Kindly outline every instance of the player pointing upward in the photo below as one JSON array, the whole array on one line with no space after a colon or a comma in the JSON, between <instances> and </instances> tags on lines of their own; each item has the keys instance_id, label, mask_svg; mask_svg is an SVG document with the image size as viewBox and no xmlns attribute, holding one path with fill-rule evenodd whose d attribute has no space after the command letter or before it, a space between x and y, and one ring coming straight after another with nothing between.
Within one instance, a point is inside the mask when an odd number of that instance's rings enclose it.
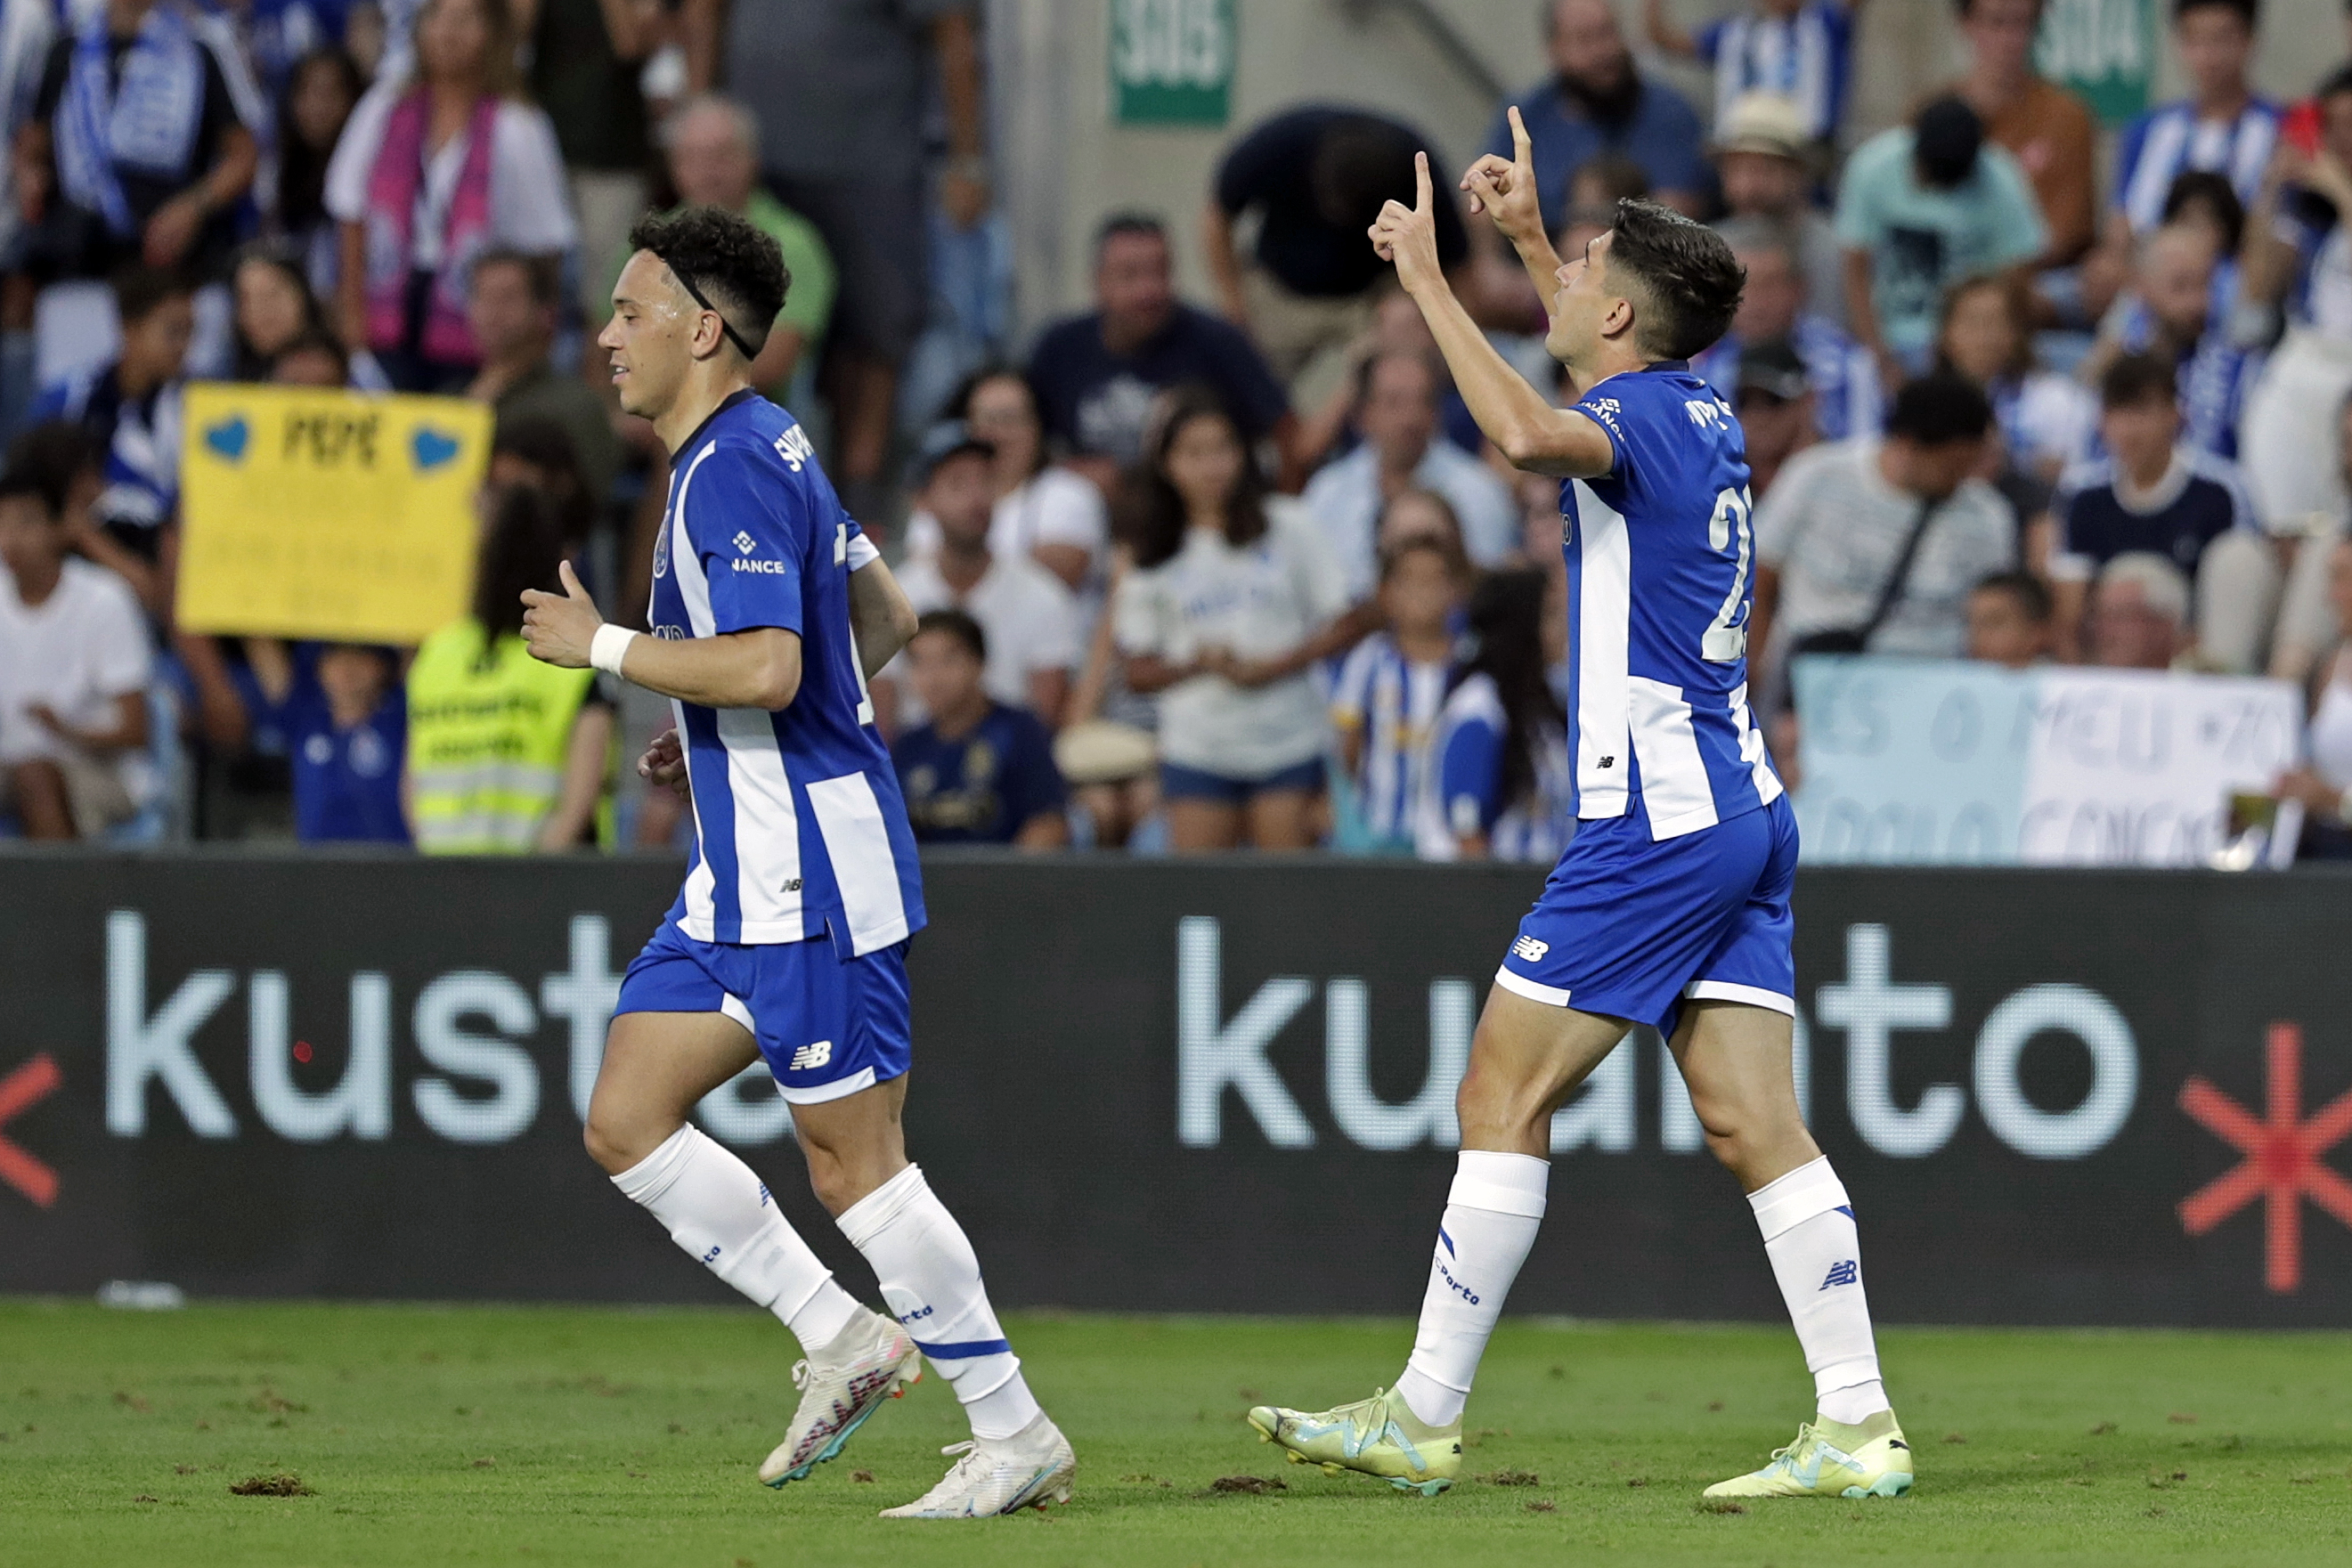
<instances>
[{"instance_id":1,"label":"player pointing upward","mask_svg":"<svg viewBox=\"0 0 2352 1568\"><path fill-rule=\"evenodd\" d=\"M1562 266L1542 231L1527 135L1513 110L1515 160L1482 159L1462 182L1515 246L1549 306L1549 350L1567 366L1580 401L1559 410L1505 365L1451 293L1437 263L1425 154L1413 210L1387 203L1370 235L1422 309L1479 425L1517 466L1559 476L1571 629L1569 711L1579 831L1501 962L1456 1102L1463 1153L1442 1222L1413 1351L1394 1389L1327 1412L1255 1408L1249 1421L1298 1459L1361 1471L1433 1496L1458 1474L1462 1414L1477 1363L1545 1212L1550 1115L1635 1022L1655 1024L1670 1043L1713 1151L1746 1189L1817 1387L1819 1413L1762 1470L1709 1488L1708 1496L1901 1495L1912 1485L1912 1462L1882 1387L1848 1197L1801 1121L1790 1069L1794 979L1790 899L1798 850L1794 818L1748 711L1745 653L1752 551L1744 442L1731 413L1686 364L1720 335L1735 311L1744 280L1721 238L1656 204L1621 202L1613 228Z\"/></svg>"},{"instance_id":2,"label":"player pointing upward","mask_svg":"<svg viewBox=\"0 0 2352 1568\"><path fill-rule=\"evenodd\" d=\"M751 365L790 283L775 243L739 218L703 207L638 223L603 336L622 408L648 418L672 455L672 482L655 553L650 637L605 623L566 567L563 594L527 592L526 634L533 655L565 667L593 666L672 697L677 723L639 765L656 782L690 785L696 850L677 903L625 977L584 1133L591 1155L694 1257L790 1327L804 1348L798 1412L760 1475L776 1487L806 1477L930 1358L966 1407L975 1439L943 1482L896 1517L995 1515L1070 1494L1072 1449L1033 1398L987 1299L972 1248L905 1152L900 1125L909 1058L908 937L925 923L914 843L887 752L876 733L865 681L908 639L916 618L877 552L844 512L797 422L749 387ZM763 1057L789 1103L817 1196L876 1271L895 1322L848 1296L782 1215L751 1169L685 1120L695 1103Z\"/></svg>"}]
</instances>

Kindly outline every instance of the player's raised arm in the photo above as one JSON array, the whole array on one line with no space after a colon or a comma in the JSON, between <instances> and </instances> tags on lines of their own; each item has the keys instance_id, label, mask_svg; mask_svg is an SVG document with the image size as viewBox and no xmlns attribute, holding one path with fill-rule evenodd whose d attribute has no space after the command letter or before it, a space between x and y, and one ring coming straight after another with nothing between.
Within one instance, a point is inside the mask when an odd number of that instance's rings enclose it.
<instances>
[{"instance_id":1,"label":"player's raised arm","mask_svg":"<svg viewBox=\"0 0 2352 1568\"><path fill-rule=\"evenodd\" d=\"M1517 253L1540 300L1549 301L1557 288L1560 260L1545 228L1533 162L1531 140L1516 104L1506 110L1513 141L1513 156L1507 160L1494 154L1482 155L1464 175L1459 187L1469 195L1472 213L1485 213Z\"/></svg>"},{"instance_id":2,"label":"player's raised arm","mask_svg":"<svg viewBox=\"0 0 2352 1568\"><path fill-rule=\"evenodd\" d=\"M1615 456L1607 434L1583 413L1556 408L1501 358L1452 291L1438 263L1427 154L1416 153L1416 202L1411 210L1391 199L1369 231L1377 253L1396 267L1400 282L1423 311L1460 392L1482 430L1517 467L1562 476L1591 477L1610 473ZM1581 260L1559 268L1553 288L1562 287Z\"/></svg>"},{"instance_id":3,"label":"player's raised arm","mask_svg":"<svg viewBox=\"0 0 2352 1568\"><path fill-rule=\"evenodd\" d=\"M599 668L667 696L715 708L757 708L777 711L788 706L798 693L802 672L802 640L796 632L767 626L725 634L674 640L647 636L606 622L567 562L560 567L563 593L526 590L524 635L531 656L563 668Z\"/></svg>"}]
</instances>

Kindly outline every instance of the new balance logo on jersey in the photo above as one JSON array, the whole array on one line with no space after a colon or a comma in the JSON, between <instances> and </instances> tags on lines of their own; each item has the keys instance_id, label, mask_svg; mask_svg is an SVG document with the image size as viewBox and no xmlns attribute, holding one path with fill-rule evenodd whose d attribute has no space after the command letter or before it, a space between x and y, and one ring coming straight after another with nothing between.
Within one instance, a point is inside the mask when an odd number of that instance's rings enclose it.
<instances>
[{"instance_id":1,"label":"new balance logo on jersey","mask_svg":"<svg viewBox=\"0 0 2352 1568\"><path fill-rule=\"evenodd\" d=\"M1858 1283L1858 1260L1847 1260L1836 1262L1830 1270L1820 1290L1824 1291L1832 1288Z\"/></svg>"},{"instance_id":2,"label":"new balance logo on jersey","mask_svg":"<svg viewBox=\"0 0 2352 1568\"><path fill-rule=\"evenodd\" d=\"M778 437L772 444L777 455L795 473L799 473L814 456L814 446L803 430L796 425Z\"/></svg>"},{"instance_id":3,"label":"new balance logo on jersey","mask_svg":"<svg viewBox=\"0 0 2352 1568\"><path fill-rule=\"evenodd\" d=\"M1549 952L1549 944L1530 936L1521 936L1514 943L1511 949L1512 954L1529 963L1540 962Z\"/></svg>"},{"instance_id":4,"label":"new balance logo on jersey","mask_svg":"<svg viewBox=\"0 0 2352 1568\"><path fill-rule=\"evenodd\" d=\"M787 1071L811 1071L829 1064L834 1043L829 1040L822 1040L802 1046L795 1051L789 1061Z\"/></svg>"}]
</instances>

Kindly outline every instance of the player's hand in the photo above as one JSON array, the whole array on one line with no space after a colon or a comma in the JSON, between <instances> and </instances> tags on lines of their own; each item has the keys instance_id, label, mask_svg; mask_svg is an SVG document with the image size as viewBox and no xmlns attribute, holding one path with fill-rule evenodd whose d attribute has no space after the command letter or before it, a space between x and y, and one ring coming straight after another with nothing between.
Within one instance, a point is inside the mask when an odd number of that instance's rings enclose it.
<instances>
[{"instance_id":1,"label":"player's hand","mask_svg":"<svg viewBox=\"0 0 2352 1568\"><path fill-rule=\"evenodd\" d=\"M1394 264L1400 282L1409 293L1443 284L1444 278L1437 255L1432 185L1426 152L1415 153L1416 204L1410 210L1393 199L1387 202L1368 232L1378 256Z\"/></svg>"},{"instance_id":2,"label":"player's hand","mask_svg":"<svg viewBox=\"0 0 2352 1568\"><path fill-rule=\"evenodd\" d=\"M655 737L636 764L639 776L655 788L670 788L682 798L688 793L688 774L680 737L673 726Z\"/></svg>"},{"instance_id":3,"label":"player's hand","mask_svg":"<svg viewBox=\"0 0 2352 1568\"><path fill-rule=\"evenodd\" d=\"M1485 212L1505 236L1516 244L1545 235L1532 158L1531 140L1517 106L1507 109L1514 152L1509 161L1493 153L1483 156L1464 175L1459 187L1469 194L1473 213Z\"/></svg>"},{"instance_id":4,"label":"player's hand","mask_svg":"<svg viewBox=\"0 0 2352 1568\"><path fill-rule=\"evenodd\" d=\"M560 594L538 590L525 590L520 597L526 608L523 632L529 651L533 657L561 668L589 668L589 648L603 618L567 560L558 564L563 592Z\"/></svg>"}]
</instances>

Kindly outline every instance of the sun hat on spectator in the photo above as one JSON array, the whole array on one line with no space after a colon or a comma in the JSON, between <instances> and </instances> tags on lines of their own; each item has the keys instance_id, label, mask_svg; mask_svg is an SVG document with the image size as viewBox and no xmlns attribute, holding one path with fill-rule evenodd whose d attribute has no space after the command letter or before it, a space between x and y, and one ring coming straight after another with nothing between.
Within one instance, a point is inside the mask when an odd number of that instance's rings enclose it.
<instances>
[{"instance_id":1,"label":"sun hat on spectator","mask_svg":"<svg viewBox=\"0 0 2352 1568\"><path fill-rule=\"evenodd\" d=\"M1802 159L1808 139L1804 114L1796 101L1784 94L1758 90L1745 93L1735 99L1717 121L1712 148L1718 153L1744 152L1793 159Z\"/></svg>"}]
</instances>

